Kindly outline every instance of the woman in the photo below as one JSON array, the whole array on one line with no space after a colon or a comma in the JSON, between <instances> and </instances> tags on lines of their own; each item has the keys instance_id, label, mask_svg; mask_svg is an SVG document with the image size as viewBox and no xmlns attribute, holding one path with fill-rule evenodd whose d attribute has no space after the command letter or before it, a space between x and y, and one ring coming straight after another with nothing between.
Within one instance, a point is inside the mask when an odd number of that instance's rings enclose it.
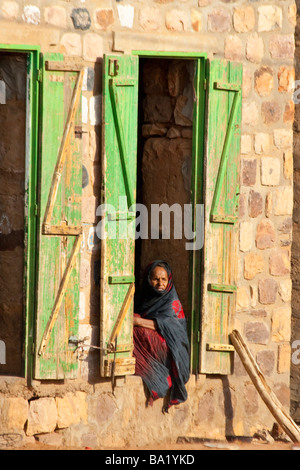
<instances>
[{"instance_id":1,"label":"woman","mask_svg":"<svg viewBox=\"0 0 300 470\"><path fill-rule=\"evenodd\" d=\"M137 314L134 315L134 355L136 359L136 375L141 376L150 393L150 402L155 399L165 397L170 390L167 406L163 407L165 412L172 405L184 402L187 398L187 392L185 386L189 378L189 344L184 313L173 283L171 269L166 262L158 260L149 264L145 271Z\"/></svg>"}]
</instances>

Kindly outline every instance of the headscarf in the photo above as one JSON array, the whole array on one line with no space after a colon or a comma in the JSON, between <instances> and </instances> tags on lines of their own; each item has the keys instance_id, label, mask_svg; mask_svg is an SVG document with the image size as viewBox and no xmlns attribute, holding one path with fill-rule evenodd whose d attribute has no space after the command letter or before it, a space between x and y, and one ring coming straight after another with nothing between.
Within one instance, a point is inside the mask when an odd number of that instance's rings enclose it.
<instances>
[{"instance_id":1,"label":"headscarf","mask_svg":"<svg viewBox=\"0 0 300 470\"><path fill-rule=\"evenodd\" d=\"M187 392L185 386L190 376L189 342L187 333L186 322L182 306L173 283L172 272L168 264L165 261L157 260L150 263L145 270L142 286L140 300L136 310L139 315L146 319L151 319L156 321L158 332L165 341L169 351L169 356L163 354L155 360L151 356L145 369L140 373L150 392L154 398L165 396L170 387L170 396L167 408L172 405L184 402L187 398ZM154 288L150 282L152 271L158 266L163 267L166 271L168 275L168 283L165 291L160 291ZM134 329L137 334L140 327ZM159 348L157 341L154 345Z\"/></svg>"}]
</instances>

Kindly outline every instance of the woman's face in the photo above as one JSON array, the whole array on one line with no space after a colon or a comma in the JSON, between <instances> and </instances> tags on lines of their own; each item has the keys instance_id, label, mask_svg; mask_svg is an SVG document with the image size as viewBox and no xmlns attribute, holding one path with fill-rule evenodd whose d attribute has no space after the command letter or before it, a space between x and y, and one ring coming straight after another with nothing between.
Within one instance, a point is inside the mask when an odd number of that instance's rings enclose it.
<instances>
[{"instance_id":1,"label":"woman's face","mask_svg":"<svg viewBox=\"0 0 300 470\"><path fill-rule=\"evenodd\" d=\"M168 283L168 276L167 271L162 267L158 266L152 270L150 277L150 284L156 289L160 291L164 291L167 287Z\"/></svg>"}]
</instances>

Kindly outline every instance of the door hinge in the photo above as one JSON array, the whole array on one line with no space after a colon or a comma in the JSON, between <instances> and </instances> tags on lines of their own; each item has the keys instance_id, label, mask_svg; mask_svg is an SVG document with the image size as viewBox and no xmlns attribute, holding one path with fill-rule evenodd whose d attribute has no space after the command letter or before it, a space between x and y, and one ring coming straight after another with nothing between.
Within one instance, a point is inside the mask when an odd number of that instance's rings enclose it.
<instances>
[{"instance_id":1,"label":"door hinge","mask_svg":"<svg viewBox=\"0 0 300 470\"><path fill-rule=\"evenodd\" d=\"M197 343L200 343L200 330L198 330L197 333Z\"/></svg>"},{"instance_id":2,"label":"door hinge","mask_svg":"<svg viewBox=\"0 0 300 470\"><path fill-rule=\"evenodd\" d=\"M38 204L35 204L34 211L34 215L37 216L38 216L39 212L39 208Z\"/></svg>"},{"instance_id":3,"label":"door hinge","mask_svg":"<svg viewBox=\"0 0 300 470\"><path fill-rule=\"evenodd\" d=\"M203 84L203 89L206 90L207 88L207 79L204 79Z\"/></svg>"}]
</instances>

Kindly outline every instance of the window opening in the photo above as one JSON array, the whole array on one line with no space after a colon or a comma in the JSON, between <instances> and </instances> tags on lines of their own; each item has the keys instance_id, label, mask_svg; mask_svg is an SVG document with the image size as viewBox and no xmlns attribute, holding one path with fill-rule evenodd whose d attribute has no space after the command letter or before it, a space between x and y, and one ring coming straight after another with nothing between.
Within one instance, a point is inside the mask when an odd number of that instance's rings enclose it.
<instances>
[{"instance_id":1,"label":"window opening","mask_svg":"<svg viewBox=\"0 0 300 470\"><path fill-rule=\"evenodd\" d=\"M25 298L24 297L24 237L25 225L24 220L25 186L26 122L27 54L0 52L0 190L0 339L5 353L0 361L0 375L22 376L23 370L23 362L22 353L24 332L23 331Z\"/></svg>"}]
</instances>

